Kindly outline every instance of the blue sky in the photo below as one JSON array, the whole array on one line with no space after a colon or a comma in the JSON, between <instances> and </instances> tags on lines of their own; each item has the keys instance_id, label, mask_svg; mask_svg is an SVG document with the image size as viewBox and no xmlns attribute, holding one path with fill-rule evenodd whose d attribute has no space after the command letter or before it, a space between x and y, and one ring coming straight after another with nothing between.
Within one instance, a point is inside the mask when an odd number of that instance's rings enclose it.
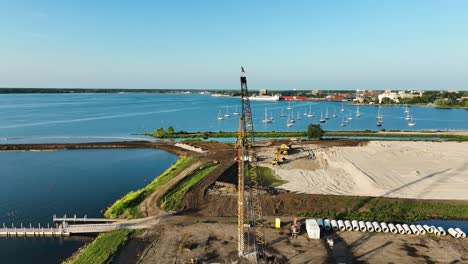
<instances>
[{"instance_id":1,"label":"blue sky","mask_svg":"<svg viewBox=\"0 0 468 264\"><path fill-rule=\"evenodd\" d=\"M138 1L43 0L39 1L0 0L0 87L55 87L112 88L154 88L237 89L240 64L245 66L251 89L450 89L468 89L468 0L435 0L349 1L345 0L297 1Z\"/></svg>"}]
</instances>

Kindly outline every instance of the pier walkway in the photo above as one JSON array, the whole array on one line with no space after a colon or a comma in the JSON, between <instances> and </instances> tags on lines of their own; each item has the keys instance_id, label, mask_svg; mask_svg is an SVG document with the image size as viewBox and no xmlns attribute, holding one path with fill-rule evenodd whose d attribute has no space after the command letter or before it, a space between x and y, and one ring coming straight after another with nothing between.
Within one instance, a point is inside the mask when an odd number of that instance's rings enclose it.
<instances>
[{"instance_id":1,"label":"pier walkway","mask_svg":"<svg viewBox=\"0 0 468 264\"><path fill-rule=\"evenodd\" d=\"M88 218L86 215L80 218L75 215L72 217L67 217L67 215L65 215L62 217L58 217L55 215L53 215L53 221L54 223L61 222L70 222L77 223L75 222L84 223L101 223L116 222L120 222L124 220L122 219L117 219L99 218Z\"/></svg>"},{"instance_id":2,"label":"pier walkway","mask_svg":"<svg viewBox=\"0 0 468 264\"><path fill-rule=\"evenodd\" d=\"M23 226L21 223L20 227L13 226L7 227L4 223L2 228L0 228L0 237L58 237L74 235L98 233L109 232L120 229L143 229L151 227L158 224L160 220L171 215L165 215L157 217L155 216L138 219L129 220L119 219L91 218L84 217L78 219L75 215L72 219L65 216L62 218L58 218L54 215L52 220L56 223L56 227L50 227L48 224L47 227L41 227L40 223L37 227L33 227L30 223L29 227ZM75 222L85 222L85 220L88 222L108 222L106 223L75 224ZM94 219L91 221L88 219Z\"/></svg>"}]
</instances>

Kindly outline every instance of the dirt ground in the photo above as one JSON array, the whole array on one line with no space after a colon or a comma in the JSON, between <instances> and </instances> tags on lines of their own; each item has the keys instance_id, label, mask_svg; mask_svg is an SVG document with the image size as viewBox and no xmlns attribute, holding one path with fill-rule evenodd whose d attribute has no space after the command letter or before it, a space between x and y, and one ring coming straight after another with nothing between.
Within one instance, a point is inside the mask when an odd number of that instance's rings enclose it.
<instances>
[{"instance_id":1,"label":"dirt ground","mask_svg":"<svg viewBox=\"0 0 468 264\"><path fill-rule=\"evenodd\" d=\"M402 235L379 233L339 232L327 234L321 240L311 240L304 231L296 240L290 236L290 222L286 222L280 230L272 227L273 219L268 219L269 227L265 229L267 241L272 242L267 251L275 260L269 263L464 263L468 262L468 239L455 239L449 236L443 237ZM237 258L237 251L236 218L201 218L182 216L174 216L155 228L138 233L131 241L131 246L125 246L112 263L188 263L197 260L193 263L248 263ZM327 240L333 240L333 245L328 244Z\"/></svg>"}]
</instances>

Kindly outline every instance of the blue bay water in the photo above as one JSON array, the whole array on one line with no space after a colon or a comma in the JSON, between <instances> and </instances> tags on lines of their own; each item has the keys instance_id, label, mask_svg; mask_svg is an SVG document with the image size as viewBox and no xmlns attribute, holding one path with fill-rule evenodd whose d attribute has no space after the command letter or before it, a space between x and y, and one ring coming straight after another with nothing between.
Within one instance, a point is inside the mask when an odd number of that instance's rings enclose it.
<instances>
[{"instance_id":1,"label":"blue bay water","mask_svg":"<svg viewBox=\"0 0 468 264\"><path fill-rule=\"evenodd\" d=\"M177 157L164 151L149 149L120 149L118 150L72 150L45 152L0 152L0 223L7 223L7 226L33 223L37 227L40 222L42 227L51 223L53 214L61 215L65 214L82 216L86 214L90 217L102 217L101 211L130 190L135 190L144 186L161 173L172 163L176 161ZM78 237L72 237L63 239L51 238L0 238L0 263L58 263L69 256L89 239Z\"/></svg>"},{"instance_id":2,"label":"blue bay water","mask_svg":"<svg viewBox=\"0 0 468 264\"><path fill-rule=\"evenodd\" d=\"M240 99L193 94L27 94L23 95L0 95L0 139L20 137L83 136L129 136L134 133L139 133L151 131L158 127L174 126L176 130L195 131L236 131L238 119L231 114L236 104L240 112ZM305 130L309 123L317 123L322 111L323 115L328 108L330 119L322 126L327 130L362 130L366 129L377 130L376 124L377 106L360 106L361 117L355 118L356 106L344 106L346 112L340 112L341 102L315 102L311 103L315 118L308 118L302 114L309 111L309 102L292 102L294 117L299 112L301 117L292 128L286 128L286 118L279 118L282 108L286 114L288 102L252 102L252 108L255 130L262 131L272 130L277 131L292 131ZM403 106L387 106L383 108L384 129L389 130L468 129L468 111L463 109L440 109L429 107L410 107L416 125L412 128L407 125ZM228 105L231 118L219 121L217 117L219 111L225 112ZM273 123L267 124L262 123L265 108L268 108L268 116L273 115L274 119ZM345 128L340 126L343 116L348 117L349 113L354 117ZM335 118L331 117L335 109L339 116Z\"/></svg>"}]
</instances>

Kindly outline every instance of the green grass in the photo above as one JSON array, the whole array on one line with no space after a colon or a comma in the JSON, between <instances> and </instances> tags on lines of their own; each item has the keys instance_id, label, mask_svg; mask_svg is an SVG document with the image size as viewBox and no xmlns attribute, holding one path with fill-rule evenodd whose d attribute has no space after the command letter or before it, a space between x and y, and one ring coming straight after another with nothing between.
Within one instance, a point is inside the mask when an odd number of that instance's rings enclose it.
<instances>
[{"instance_id":1,"label":"green grass","mask_svg":"<svg viewBox=\"0 0 468 264\"><path fill-rule=\"evenodd\" d=\"M132 231L126 230L117 230L112 232L100 234L93 242L87 245L79 251L79 254L73 256L63 263L70 264L87 264L91 263L95 264L108 263L115 254L119 249L120 247L124 245Z\"/></svg>"},{"instance_id":2,"label":"green grass","mask_svg":"<svg viewBox=\"0 0 468 264\"><path fill-rule=\"evenodd\" d=\"M296 214L297 216L316 217L343 219L355 219L371 221L371 220L380 221L406 222L429 219L468 219L468 203L456 201L439 201L423 200L401 199L362 197L338 197L328 196L316 201L317 207L315 211L307 211ZM323 210L328 207L339 208L331 210Z\"/></svg>"},{"instance_id":3,"label":"green grass","mask_svg":"<svg viewBox=\"0 0 468 264\"><path fill-rule=\"evenodd\" d=\"M153 192L159 187L165 184L172 178L176 176L185 169L194 163L196 159L192 157L185 157L180 159L162 174L156 178L149 184L145 187L136 191L130 192L118 200L111 206L108 208L104 214L106 218L137 218L142 216L142 215L138 208L140 204L147 196Z\"/></svg>"},{"instance_id":4,"label":"green grass","mask_svg":"<svg viewBox=\"0 0 468 264\"><path fill-rule=\"evenodd\" d=\"M218 165L210 163L205 163L198 169L192 172L183 179L172 188L166 192L163 196L160 201L160 207L165 210L169 211L173 211L177 210L184 195L187 190L215 169Z\"/></svg>"},{"instance_id":5,"label":"green grass","mask_svg":"<svg viewBox=\"0 0 468 264\"><path fill-rule=\"evenodd\" d=\"M287 181L283 180L276 176L274 172L271 168L258 166L257 169L257 179L260 186L267 187L277 187L283 184L287 183Z\"/></svg>"}]
</instances>

